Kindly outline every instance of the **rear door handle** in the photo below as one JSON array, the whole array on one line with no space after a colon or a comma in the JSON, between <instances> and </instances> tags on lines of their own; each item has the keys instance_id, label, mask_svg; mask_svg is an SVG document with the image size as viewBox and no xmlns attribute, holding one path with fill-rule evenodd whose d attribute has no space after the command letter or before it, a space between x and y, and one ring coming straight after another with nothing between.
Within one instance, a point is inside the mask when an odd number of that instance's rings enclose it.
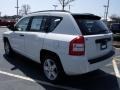
<instances>
[{"instance_id":1,"label":"rear door handle","mask_svg":"<svg viewBox=\"0 0 120 90\"><path fill-rule=\"evenodd\" d=\"M22 37L25 35L21 34L19 35Z\"/></svg>"}]
</instances>

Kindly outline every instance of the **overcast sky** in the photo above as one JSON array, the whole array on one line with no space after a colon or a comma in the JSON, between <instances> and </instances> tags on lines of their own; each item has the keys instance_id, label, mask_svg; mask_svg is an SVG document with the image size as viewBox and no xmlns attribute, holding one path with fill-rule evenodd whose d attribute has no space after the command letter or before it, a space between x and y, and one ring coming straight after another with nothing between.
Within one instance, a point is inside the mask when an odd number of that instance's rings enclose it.
<instances>
[{"instance_id":1,"label":"overcast sky","mask_svg":"<svg viewBox=\"0 0 120 90\"><path fill-rule=\"evenodd\" d=\"M107 0L77 0L71 3L72 6L71 7L71 12L82 13L91 13L102 16L103 18L104 14L104 7L103 7L106 3L107 5ZM59 0L19 0L19 7L20 7L24 4L29 4L31 8L31 12L36 11L47 10L51 10L55 8L52 6L56 4L60 7L57 7L57 9L61 9L61 7L58 1ZM2 16L5 15L15 15L16 13L16 7L15 9L16 4L16 0L1 0L0 5L0 12L2 12ZM110 0L109 16L111 16L113 14L118 14L116 15L120 16L120 0ZM64 8L67 10L68 10L68 7Z\"/></svg>"}]
</instances>

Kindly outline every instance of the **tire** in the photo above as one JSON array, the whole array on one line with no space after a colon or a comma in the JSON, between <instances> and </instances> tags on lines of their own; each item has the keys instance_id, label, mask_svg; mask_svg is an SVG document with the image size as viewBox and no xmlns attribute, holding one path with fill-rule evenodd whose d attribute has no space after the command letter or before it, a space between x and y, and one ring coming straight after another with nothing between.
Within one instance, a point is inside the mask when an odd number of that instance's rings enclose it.
<instances>
[{"instance_id":1,"label":"tire","mask_svg":"<svg viewBox=\"0 0 120 90\"><path fill-rule=\"evenodd\" d=\"M48 81L52 82L56 82L60 80L64 75L64 73L62 67L58 58L51 56L45 55L45 57L42 63L42 66L44 75Z\"/></svg>"},{"instance_id":2,"label":"tire","mask_svg":"<svg viewBox=\"0 0 120 90\"><path fill-rule=\"evenodd\" d=\"M13 54L12 48L11 47L9 41L5 41L4 44L5 55L10 56L14 55Z\"/></svg>"}]
</instances>

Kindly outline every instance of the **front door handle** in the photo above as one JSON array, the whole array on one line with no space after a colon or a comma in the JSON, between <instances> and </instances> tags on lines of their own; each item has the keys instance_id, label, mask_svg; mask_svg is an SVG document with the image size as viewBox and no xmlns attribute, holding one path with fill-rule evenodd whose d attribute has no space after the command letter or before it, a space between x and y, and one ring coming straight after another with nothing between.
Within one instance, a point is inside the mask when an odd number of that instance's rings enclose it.
<instances>
[{"instance_id":1,"label":"front door handle","mask_svg":"<svg viewBox=\"0 0 120 90\"><path fill-rule=\"evenodd\" d=\"M25 35L21 34L19 35L22 37Z\"/></svg>"}]
</instances>

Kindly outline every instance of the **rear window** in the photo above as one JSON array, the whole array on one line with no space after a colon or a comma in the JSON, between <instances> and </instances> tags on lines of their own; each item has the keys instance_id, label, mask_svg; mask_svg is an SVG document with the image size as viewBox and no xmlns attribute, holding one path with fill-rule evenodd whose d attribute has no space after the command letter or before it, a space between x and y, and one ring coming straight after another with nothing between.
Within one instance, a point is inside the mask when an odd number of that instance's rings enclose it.
<instances>
[{"instance_id":1,"label":"rear window","mask_svg":"<svg viewBox=\"0 0 120 90\"><path fill-rule=\"evenodd\" d=\"M89 35L102 34L106 34L110 32L108 28L100 19L101 18L95 18L97 17L93 18L95 17L89 18L82 18L74 17L83 35Z\"/></svg>"}]
</instances>

